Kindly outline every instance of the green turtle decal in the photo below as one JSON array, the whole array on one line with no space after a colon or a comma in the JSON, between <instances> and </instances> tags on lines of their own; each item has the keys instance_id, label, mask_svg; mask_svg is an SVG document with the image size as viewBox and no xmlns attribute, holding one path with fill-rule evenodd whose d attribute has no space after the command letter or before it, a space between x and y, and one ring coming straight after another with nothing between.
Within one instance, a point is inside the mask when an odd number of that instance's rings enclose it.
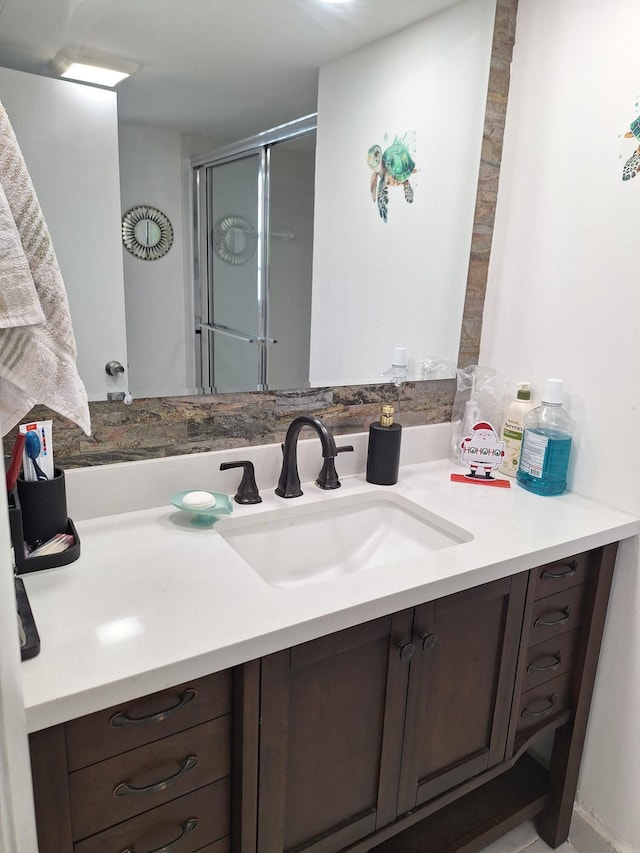
<instances>
[{"instance_id":1,"label":"green turtle decal","mask_svg":"<svg viewBox=\"0 0 640 853\"><path fill-rule=\"evenodd\" d=\"M622 179L626 181L635 177L640 171L640 144L624 164ZM634 141L640 141L640 115L630 125L630 130L623 135L626 138L634 139Z\"/></svg>"},{"instance_id":2,"label":"green turtle decal","mask_svg":"<svg viewBox=\"0 0 640 853\"><path fill-rule=\"evenodd\" d=\"M412 204L414 197L414 193L409 181L410 176L417 171L414 161L405 141L406 135L401 138L396 136L393 143L383 151L380 145L376 144L369 148L367 160L369 166L373 171L370 188L373 201L377 203L379 215L386 224L388 217L388 187L403 185L405 201Z\"/></svg>"}]
</instances>

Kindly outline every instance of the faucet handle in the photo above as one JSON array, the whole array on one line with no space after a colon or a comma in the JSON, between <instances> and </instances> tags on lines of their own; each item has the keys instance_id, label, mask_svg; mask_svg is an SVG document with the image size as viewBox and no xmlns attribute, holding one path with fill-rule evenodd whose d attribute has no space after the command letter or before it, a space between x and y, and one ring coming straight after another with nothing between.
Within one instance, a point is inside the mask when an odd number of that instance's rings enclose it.
<instances>
[{"instance_id":1,"label":"faucet handle","mask_svg":"<svg viewBox=\"0 0 640 853\"><path fill-rule=\"evenodd\" d=\"M323 466L315 483L321 488L327 490L335 489L341 486L335 467L335 461L334 457L329 457L324 459ZM343 452L353 451L354 447L351 445L336 446L336 454Z\"/></svg>"},{"instance_id":2,"label":"faucet handle","mask_svg":"<svg viewBox=\"0 0 640 853\"><path fill-rule=\"evenodd\" d=\"M255 478L254 464L250 461L238 461L234 462L220 463L220 471L236 468L243 468L243 475L237 492L234 497L235 501L240 504L256 504L263 501L259 494Z\"/></svg>"}]
</instances>

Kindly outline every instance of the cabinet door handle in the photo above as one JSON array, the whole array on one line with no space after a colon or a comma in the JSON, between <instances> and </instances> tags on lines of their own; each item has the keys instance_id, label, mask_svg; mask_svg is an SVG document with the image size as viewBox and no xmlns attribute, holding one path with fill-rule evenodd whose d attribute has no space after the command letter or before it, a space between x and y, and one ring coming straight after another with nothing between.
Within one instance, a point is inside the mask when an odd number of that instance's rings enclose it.
<instances>
[{"instance_id":1,"label":"cabinet door handle","mask_svg":"<svg viewBox=\"0 0 640 853\"><path fill-rule=\"evenodd\" d=\"M559 667L562 661L563 654L560 650L554 654L549 654L553 659L553 663L545 666L541 666L535 663L531 663L527 668L527 672L530 673L549 672L554 671Z\"/></svg>"},{"instance_id":2,"label":"cabinet door handle","mask_svg":"<svg viewBox=\"0 0 640 853\"><path fill-rule=\"evenodd\" d=\"M418 636L422 643L423 650L427 651L431 651L436 647L438 640L437 635L433 634L427 634L425 631Z\"/></svg>"},{"instance_id":3,"label":"cabinet door handle","mask_svg":"<svg viewBox=\"0 0 640 853\"><path fill-rule=\"evenodd\" d=\"M138 717L134 717L122 712L115 714L110 720L110 725L114 727L160 722L172 715L189 703L197 696L197 691L192 688L187 688L179 698L177 703L167 708L149 715Z\"/></svg>"},{"instance_id":4,"label":"cabinet door handle","mask_svg":"<svg viewBox=\"0 0 640 853\"><path fill-rule=\"evenodd\" d=\"M131 794L138 794L157 793L162 791L177 781L189 770L196 766L198 761L197 756L191 755L185 758L181 763L180 768L176 773L158 782L147 786L139 787L134 786L127 782L122 782L116 786L113 792L114 796L119 797Z\"/></svg>"},{"instance_id":5,"label":"cabinet door handle","mask_svg":"<svg viewBox=\"0 0 640 853\"><path fill-rule=\"evenodd\" d=\"M523 709L521 716L524 718L538 717L546 715L552 710L558 697L557 698L557 694L552 694L549 698L547 706L538 711L532 711L527 708Z\"/></svg>"},{"instance_id":6,"label":"cabinet door handle","mask_svg":"<svg viewBox=\"0 0 640 853\"><path fill-rule=\"evenodd\" d=\"M571 606L566 606L561 612L563 615L557 619L553 620L546 620L541 617L537 618L534 623L534 627L553 627L565 623L569 620L572 610Z\"/></svg>"},{"instance_id":7,"label":"cabinet door handle","mask_svg":"<svg viewBox=\"0 0 640 853\"><path fill-rule=\"evenodd\" d=\"M565 565L568 567L563 571L555 572L550 569L544 571L541 576L541 580L560 580L575 575L578 565L576 560L573 560Z\"/></svg>"},{"instance_id":8,"label":"cabinet door handle","mask_svg":"<svg viewBox=\"0 0 640 853\"><path fill-rule=\"evenodd\" d=\"M169 853L191 832L196 828L198 821L196 818L190 818L183 824L181 833L178 837L159 848L149 851L149 853ZM122 853L136 853L135 848L131 848L129 847L122 851Z\"/></svg>"},{"instance_id":9,"label":"cabinet door handle","mask_svg":"<svg viewBox=\"0 0 640 853\"><path fill-rule=\"evenodd\" d=\"M410 661L414 656L416 651L416 647L413 643L409 642L404 643L400 642L398 646L400 657L403 661Z\"/></svg>"}]
</instances>

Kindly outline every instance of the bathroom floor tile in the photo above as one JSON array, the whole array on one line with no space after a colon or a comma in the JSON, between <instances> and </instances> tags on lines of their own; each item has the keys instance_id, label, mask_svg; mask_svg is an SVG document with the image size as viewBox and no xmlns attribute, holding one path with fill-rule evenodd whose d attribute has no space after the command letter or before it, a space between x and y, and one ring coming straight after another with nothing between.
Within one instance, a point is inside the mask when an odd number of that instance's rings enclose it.
<instances>
[{"instance_id":1,"label":"bathroom floor tile","mask_svg":"<svg viewBox=\"0 0 640 853\"><path fill-rule=\"evenodd\" d=\"M525 849L525 853L547 853L553 849L540 839L539 839ZM578 853L568 841L557 848L555 848L555 853Z\"/></svg>"},{"instance_id":2,"label":"bathroom floor tile","mask_svg":"<svg viewBox=\"0 0 640 853\"><path fill-rule=\"evenodd\" d=\"M539 838L532 822L526 822L484 849L481 853L549 853L552 849ZM578 853L568 842L555 849L555 853Z\"/></svg>"},{"instance_id":3,"label":"bathroom floor tile","mask_svg":"<svg viewBox=\"0 0 640 853\"><path fill-rule=\"evenodd\" d=\"M484 849L482 853L517 853L527 848L539 839L534 826L530 821L522 824L506 835Z\"/></svg>"}]
</instances>

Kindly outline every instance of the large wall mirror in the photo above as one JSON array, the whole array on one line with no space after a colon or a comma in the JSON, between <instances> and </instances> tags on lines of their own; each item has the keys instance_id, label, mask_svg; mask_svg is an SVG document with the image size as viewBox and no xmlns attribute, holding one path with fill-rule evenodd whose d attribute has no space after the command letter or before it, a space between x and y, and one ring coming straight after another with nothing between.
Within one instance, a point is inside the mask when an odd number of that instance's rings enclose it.
<instances>
[{"instance_id":1,"label":"large wall mirror","mask_svg":"<svg viewBox=\"0 0 640 853\"><path fill-rule=\"evenodd\" d=\"M225 195L211 223L242 221L258 242L269 241L264 257L291 273L289 286L300 289L310 281L308 331L296 358L305 362L304 372L283 370L282 388L292 381L304 387L382 382L398 348L406 350L410 378L429 378L430 359L455 363L458 354L477 185L496 0L379 0L271 0L268 10L256 0L214 3L186 0L178 6L153 0L6 0L0 12L0 66L13 71L0 76L0 95L14 126L36 184L66 279L78 345L78 365L92 400L104 399L110 391L129 389L135 397L174 396L200 391L198 323L203 262L225 266L211 236L196 263L198 205L193 189L194 171L236 142L317 111L316 151L292 144L274 153L270 192L278 198L278 213L264 215ZM49 60L63 47L79 48L139 63L139 69L112 92L54 80ZM160 209L173 225L172 249L156 260L146 262L124 251L120 238L120 215L141 204ZM38 125L53 102L50 93L21 88L15 73L43 78L73 94L56 103L51 121L55 132L65 123L78 148L69 157L74 181L40 188L59 174L59 161L50 162ZM17 101L37 124L32 133L19 129L11 111ZM278 319L274 307L271 319L280 341L288 326L300 336L300 319ZM100 116L95 138L89 138L80 110ZM129 366L124 376L105 376L104 364L113 359ZM110 146L95 168L83 160L83 152L96 153L97 143ZM246 263L225 263L234 282L247 272ZM236 258L235 240L247 237L237 229L225 238ZM253 380L227 390L257 390ZM83 194L87 206L80 213L75 194ZM88 258L81 250L100 235ZM277 275L271 271L270 288L278 292ZM117 194L105 175L117 175ZM286 309L293 302L286 293L279 298ZM68 107L72 118L65 122L60 110Z\"/></svg>"}]
</instances>

